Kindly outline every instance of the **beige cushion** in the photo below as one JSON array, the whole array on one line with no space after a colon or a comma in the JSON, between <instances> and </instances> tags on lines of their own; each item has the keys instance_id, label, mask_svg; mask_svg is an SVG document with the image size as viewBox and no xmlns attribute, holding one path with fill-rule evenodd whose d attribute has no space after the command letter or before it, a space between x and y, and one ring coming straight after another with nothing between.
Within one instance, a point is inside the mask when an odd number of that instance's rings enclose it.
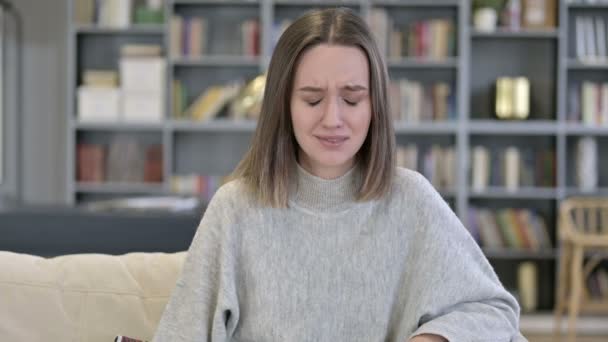
<instances>
[{"instance_id":1,"label":"beige cushion","mask_svg":"<svg viewBox=\"0 0 608 342\"><path fill-rule=\"evenodd\" d=\"M116 335L122 335L151 340L163 310L179 275L186 252L170 254L162 253L133 253L120 256L93 254L68 255L48 259L30 255L0 251L0 341L54 341L111 342Z\"/></svg>"}]
</instances>

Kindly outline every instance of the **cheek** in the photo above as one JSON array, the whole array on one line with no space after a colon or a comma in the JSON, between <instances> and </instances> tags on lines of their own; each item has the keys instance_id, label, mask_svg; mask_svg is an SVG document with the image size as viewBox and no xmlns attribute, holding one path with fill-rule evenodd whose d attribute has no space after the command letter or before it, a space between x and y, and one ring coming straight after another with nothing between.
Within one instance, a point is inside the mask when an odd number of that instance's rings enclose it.
<instances>
[{"instance_id":1,"label":"cheek","mask_svg":"<svg viewBox=\"0 0 608 342\"><path fill-rule=\"evenodd\" d=\"M291 106L291 117L294 131L299 132L306 131L310 129L314 121L314 113L308 105L299 103L293 103Z\"/></svg>"},{"instance_id":2,"label":"cheek","mask_svg":"<svg viewBox=\"0 0 608 342\"><path fill-rule=\"evenodd\" d=\"M362 133L367 133L371 120L371 108L372 107L368 106L366 107L362 107L358 113L354 116L355 120L352 122L353 126L353 128Z\"/></svg>"}]
</instances>

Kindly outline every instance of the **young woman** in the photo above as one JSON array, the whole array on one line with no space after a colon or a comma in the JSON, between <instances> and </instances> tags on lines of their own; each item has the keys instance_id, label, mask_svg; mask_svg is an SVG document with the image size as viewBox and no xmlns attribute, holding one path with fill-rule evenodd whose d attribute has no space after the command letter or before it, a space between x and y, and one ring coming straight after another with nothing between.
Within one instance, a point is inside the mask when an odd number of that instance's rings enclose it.
<instances>
[{"instance_id":1,"label":"young woman","mask_svg":"<svg viewBox=\"0 0 608 342\"><path fill-rule=\"evenodd\" d=\"M294 22L280 38L269 67L261 115L250 149L235 171L234 178L217 192L206 211L190 248L182 273L163 315L154 340L158 342L193 341L417 341L504 341L525 340L518 332L519 307L516 301L502 286L492 268L474 241L442 198L419 173L394 167L395 140L388 108L386 66L367 26L357 15L345 9L311 11Z\"/></svg>"}]
</instances>

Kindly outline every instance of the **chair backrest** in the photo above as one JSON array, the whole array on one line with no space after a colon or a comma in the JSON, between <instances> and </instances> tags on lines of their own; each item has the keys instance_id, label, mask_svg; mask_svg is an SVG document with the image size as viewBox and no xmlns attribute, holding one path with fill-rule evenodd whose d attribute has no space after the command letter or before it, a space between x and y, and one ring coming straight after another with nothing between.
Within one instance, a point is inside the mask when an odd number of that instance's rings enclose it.
<instances>
[{"instance_id":1,"label":"chair backrest","mask_svg":"<svg viewBox=\"0 0 608 342\"><path fill-rule=\"evenodd\" d=\"M608 197L571 197L561 202L560 207L559 227L560 231L560 238L596 245L608 244Z\"/></svg>"}]
</instances>

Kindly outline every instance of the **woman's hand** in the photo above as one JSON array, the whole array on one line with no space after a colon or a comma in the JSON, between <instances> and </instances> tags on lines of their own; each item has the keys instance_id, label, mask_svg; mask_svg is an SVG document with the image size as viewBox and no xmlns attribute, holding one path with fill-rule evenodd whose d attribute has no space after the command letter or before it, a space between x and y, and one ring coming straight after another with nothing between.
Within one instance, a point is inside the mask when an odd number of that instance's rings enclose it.
<instances>
[{"instance_id":1,"label":"woman's hand","mask_svg":"<svg viewBox=\"0 0 608 342\"><path fill-rule=\"evenodd\" d=\"M448 342L448 340L438 335L424 334L413 337L409 342Z\"/></svg>"}]
</instances>

